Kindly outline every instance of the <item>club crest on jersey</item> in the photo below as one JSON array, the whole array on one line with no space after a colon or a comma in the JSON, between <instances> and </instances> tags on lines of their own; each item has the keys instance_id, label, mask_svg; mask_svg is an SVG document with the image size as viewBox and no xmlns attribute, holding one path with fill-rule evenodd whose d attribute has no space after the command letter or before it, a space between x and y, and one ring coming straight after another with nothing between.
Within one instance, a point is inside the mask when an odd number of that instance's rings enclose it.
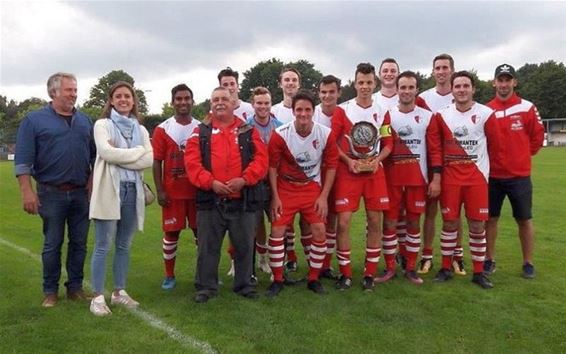
<instances>
[{"instance_id":1,"label":"club crest on jersey","mask_svg":"<svg viewBox=\"0 0 566 354\"><path fill-rule=\"evenodd\" d=\"M320 141L319 143L318 139L315 139L312 143L312 144L314 148L314 149L318 149L320 145Z\"/></svg>"},{"instance_id":2,"label":"club crest on jersey","mask_svg":"<svg viewBox=\"0 0 566 354\"><path fill-rule=\"evenodd\" d=\"M308 152L303 152L299 154L298 154L295 159L298 163L305 163L311 161L311 158Z\"/></svg>"},{"instance_id":3,"label":"club crest on jersey","mask_svg":"<svg viewBox=\"0 0 566 354\"><path fill-rule=\"evenodd\" d=\"M401 138L402 137L408 136L413 134L413 132L412 128L408 125L402 127L398 130L398 134ZM415 118L417 118L416 116Z\"/></svg>"},{"instance_id":4,"label":"club crest on jersey","mask_svg":"<svg viewBox=\"0 0 566 354\"><path fill-rule=\"evenodd\" d=\"M454 136L458 137L460 138L468 135L469 134L468 130L466 126L462 126L455 129L454 130Z\"/></svg>"},{"instance_id":5,"label":"club crest on jersey","mask_svg":"<svg viewBox=\"0 0 566 354\"><path fill-rule=\"evenodd\" d=\"M419 117L421 116L416 115L418 116L414 116L414 120L418 123L420 123L421 118Z\"/></svg>"},{"instance_id":6,"label":"club crest on jersey","mask_svg":"<svg viewBox=\"0 0 566 354\"><path fill-rule=\"evenodd\" d=\"M471 119L474 124L476 124L477 118L477 116L475 115L473 115L472 114Z\"/></svg>"}]
</instances>

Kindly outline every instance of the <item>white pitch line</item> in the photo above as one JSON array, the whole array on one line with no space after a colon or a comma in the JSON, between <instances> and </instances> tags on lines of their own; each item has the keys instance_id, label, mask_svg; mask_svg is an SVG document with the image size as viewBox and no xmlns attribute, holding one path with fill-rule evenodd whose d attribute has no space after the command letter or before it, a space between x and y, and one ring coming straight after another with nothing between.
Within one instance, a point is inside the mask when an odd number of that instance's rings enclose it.
<instances>
[{"instance_id":1,"label":"white pitch line","mask_svg":"<svg viewBox=\"0 0 566 354\"><path fill-rule=\"evenodd\" d=\"M191 336L185 335L175 328L169 325L157 317L146 311L139 309L131 309L125 308L130 312L145 322L152 327L164 332L172 339L178 342L184 346L193 348L207 354L213 354L218 352L208 343L197 339ZM0 244L2 244L28 256L36 261L41 262L42 258L28 249L27 249L8 241L0 236ZM84 286L88 287L85 281Z\"/></svg>"}]
</instances>

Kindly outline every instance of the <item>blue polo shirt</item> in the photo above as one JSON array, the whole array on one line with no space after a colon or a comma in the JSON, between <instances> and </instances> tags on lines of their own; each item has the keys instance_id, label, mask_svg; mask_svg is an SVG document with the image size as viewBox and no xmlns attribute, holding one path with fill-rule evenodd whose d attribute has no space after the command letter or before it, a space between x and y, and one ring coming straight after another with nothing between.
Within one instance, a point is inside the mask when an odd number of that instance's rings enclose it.
<instances>
[{"instance_id":1,"label":"blue polo shirt","mask_svg":"<svg viewBox=\"0 0 566 354\"><path fill-rule=\"evenodd\" d=\"M15 161L15 175L32 175L37 182L55 185L70 183L77 185L86 185L96 154L93 136L93 124L90 118L77 110L74 110L70 126L64 117L58 115L50 104L38 110L28 113L19 126L17 135Z\"/></svg>"}]
</instances>

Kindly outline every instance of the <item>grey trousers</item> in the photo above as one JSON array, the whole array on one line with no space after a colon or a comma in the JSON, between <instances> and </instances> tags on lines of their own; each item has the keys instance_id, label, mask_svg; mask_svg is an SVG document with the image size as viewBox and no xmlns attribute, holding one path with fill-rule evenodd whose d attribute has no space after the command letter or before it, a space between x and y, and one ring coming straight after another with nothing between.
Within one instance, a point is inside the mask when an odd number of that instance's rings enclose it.
<instances>
[{"instance_id":1,"label":"grey trousers","mask_svg":"<svg viewBox=\"0 0 566 354\"><path fill-rule=\"evenodd\" d=\"M257 223L257 213L240 211L227 210L220 205L209 210L197 210L198 248L198 256L195 283L197 293L205 293L209 295L215 295L218 290L218 269L224 236L227 230L230 240L235 250L234 257L235 273L233 289L235 293L245 294L255 289L250 282L253 269L253 257L255 230Z\"/></svg>"}]
</instances>

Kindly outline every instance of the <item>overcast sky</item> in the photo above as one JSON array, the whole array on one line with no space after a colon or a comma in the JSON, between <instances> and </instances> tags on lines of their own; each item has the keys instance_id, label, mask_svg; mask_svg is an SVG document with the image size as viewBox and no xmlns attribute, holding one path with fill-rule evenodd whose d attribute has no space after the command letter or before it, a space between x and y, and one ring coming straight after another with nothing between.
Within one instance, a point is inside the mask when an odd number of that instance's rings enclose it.
<instances>
[{"instance_id":1,"label":"overcast sky","mask_svg":"<svg viewBox=\"0 0 566 354\"><path fill-rule=\"evenodd\" d=\"M402 69L430 73L432 57L440 53L447 52L455 58L457 69L476 69L481 79L492 78L494 67L503 62L519 67L526 63L539 63L550 59L566 62L566 2L560 2L328 2L267 2L163 2L132 1L84 2L49 2L1 1L0 5L1 27L0 94L19 101L32 96L48 99L45 83L50 74L61 70L77 74L79 87L79 104L88 98L90 89L100 77L113 70L122 69L135 78L137 88L145 90L151 112L160 113L162 104L170 100L170 88L178 83L185 82L194 90L196 102L204 101L217 84L216 74L227 65L242 73L260 61L275 57L284 61L309 60L324 74L334 74L346 82L351 79L356 65L360 62L370 62L377 66L384 57L396 57Z\"/></svg>"}]
</instances>

